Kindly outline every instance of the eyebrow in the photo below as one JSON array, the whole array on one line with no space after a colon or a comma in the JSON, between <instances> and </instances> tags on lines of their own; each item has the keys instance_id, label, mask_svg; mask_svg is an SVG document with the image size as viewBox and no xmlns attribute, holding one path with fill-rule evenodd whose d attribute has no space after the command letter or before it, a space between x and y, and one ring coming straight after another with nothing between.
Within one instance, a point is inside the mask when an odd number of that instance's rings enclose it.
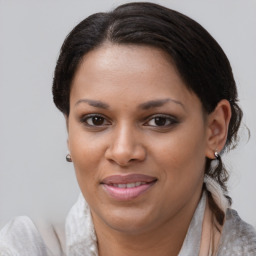
<instances>
[{"instance_id":1,"label":"eyebrow","mask_svg":"<svg viewBox=\"0 0 256 256\"><path fill-rule=\"evenodd\" d=\"M149 101L141 104L140 103L139 108L140 108L144 110L146 110L152 108L160 107L164 105L168 102L172 102L176 104L178 104L184 108L185 109L184 105L179 101L169 98L165 98L167 99L162 99Z\"/></svg>"},{"instance_id":2,"label":"eyebrow","mask_svg":"<svg viewBox=\"0 0 256 256\"><path fill-rule=\"evenodd\" d=\"M185 109L184 105L179 101L170 98L166 98L166 99L153 100L143 103L138 106L138 108L145 110L152 108L155 108L160 107L164 105L169 102L172 102L176 104L180 105ZM86 103L93 107L105 109L109 109L110 107L108 104L101 101L86 99L80 99L75 103L75 107L76 106L82 103Z\"/></svg>"},{"instance_id":3,"label":"eyebrow","mask_svg":"<svg viewBox=\"0 0 256 256\"><path fill-rule=\"evenodd\" d=\"M89 105L97 108L108 109L109 109L109 105L103 102L95 100L85 99L82 99L78 100L75 104L76 107L78 104L85 103L89 104Z\"/></svg>"}]
</instances>

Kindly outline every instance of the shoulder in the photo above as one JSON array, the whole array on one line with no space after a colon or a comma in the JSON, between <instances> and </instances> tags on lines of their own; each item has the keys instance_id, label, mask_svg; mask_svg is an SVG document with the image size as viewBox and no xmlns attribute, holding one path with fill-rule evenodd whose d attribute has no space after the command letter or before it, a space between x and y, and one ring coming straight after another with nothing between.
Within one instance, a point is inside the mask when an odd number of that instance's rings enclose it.
<instances>
[{"instance_id":1,"label":"shoulder","mask_svg":"<svg viewBox=\"0 0 256 256\"><path fill-rule=\"evenodd\" d=\"M226 218L221 237L219 255L244 255L251 256L256 255L256 232L253 226L245 222L241 219L236 211L231 209L227 210Z\"/></svg>"},{"instance_id":2,"label":"shoulder","mask_svg":"<svg viewBox=\"0 0 256 256\"><path fill-rule=\"evenodd\" d=\"M40 256L47 255L47 251L42 239L40 235L32 221L27 217L23 216L21 217L17 217L8 223L0 232L0 255L6 256L23 255L21 254L32 255L38 255Z\"/></svg>"},{"instance_id":3,"label":"shoulder","mask_svg":"<svg viewBox=\"0 0 256 256\"><path fill-rule=\"evenodd\" d=\"M30 255L44 256L57 255L61 255L60 243L55 231L53 228L50 228L51 225L45 225L40 224L36 226L33 221L29 218L25 216L15 218L5 225L0 232L0 256L7 256ZM49 250L47 242L49 242L51 247L51 251Z\"/></svg>"}]
</instances>

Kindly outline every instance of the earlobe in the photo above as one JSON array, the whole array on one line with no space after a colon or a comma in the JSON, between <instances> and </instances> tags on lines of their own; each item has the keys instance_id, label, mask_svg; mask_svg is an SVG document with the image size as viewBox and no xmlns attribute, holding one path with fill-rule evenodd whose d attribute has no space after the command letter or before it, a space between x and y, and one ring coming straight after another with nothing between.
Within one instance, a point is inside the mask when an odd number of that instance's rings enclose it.
<instances>
[{"instance_id":1,"label":"earlobe","mask_svg":"<svg viewBox=\"0 0 256 256\"><path fill-rule=\"evenodd\" d=\"M227 100L223 99L217 105L213 112L209 114L208 119L208 132L206 152L206 157L207 157L211 159L215 159L216 158L215 153L216 151L217 153L221 152L225 145L228 133L228 129L231 116L231 109L230 104Z\"/></svg>"}]
</instances>

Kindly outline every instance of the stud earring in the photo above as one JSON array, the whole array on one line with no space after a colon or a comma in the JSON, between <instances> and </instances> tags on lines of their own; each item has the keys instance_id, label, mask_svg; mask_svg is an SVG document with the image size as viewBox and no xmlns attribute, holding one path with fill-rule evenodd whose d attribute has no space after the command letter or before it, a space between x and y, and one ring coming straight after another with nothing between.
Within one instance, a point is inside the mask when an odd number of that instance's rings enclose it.
<instances>
[{"instance_id":1,"label":"stud earring","mask_svg":"<svg viewBox=\"0 0 256 256\"><path fill-rule=\"evenodd\" d=\"M72 159L70 154L67 154L66 157L66 161L68 162L72 162Z\"/></svg>"},{"instance_id":2,"label":"stud earring","mask_svg":"<svg viewBox=\"0 0 256 256\"><path fill-rule=\"evenodd\" d=\"M220 157L218 152L216 150L214 153L216 161L217 160L219 160L219 156Z\"/></svg>"}]
</instances>

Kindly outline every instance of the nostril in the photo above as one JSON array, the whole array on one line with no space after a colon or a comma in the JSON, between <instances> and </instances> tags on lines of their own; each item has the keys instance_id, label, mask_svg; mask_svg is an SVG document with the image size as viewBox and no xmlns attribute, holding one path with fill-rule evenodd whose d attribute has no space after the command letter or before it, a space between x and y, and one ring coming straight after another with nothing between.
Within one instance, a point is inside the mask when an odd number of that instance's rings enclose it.
<instances>
[{"instance_id":1,"label":"nostril","mask_svg":"<svg viewBox=\"0 0 256 256\"><path fill-rule=\"evenodd\" d=\"M143 161L146 157L146 150L144 146L140 143L136 139L134 136L132 140L131 135L123 136L120 136L112 142L106 150L105 153L105 158L110 161L114 162L120 166L126 166L137 161L139 162Z\"/></svg>"},{"instance_id":2,"label":"nostril","mask_svg":"<svg viewBox=\"0 0 256 256\"><path fill-rule=\"evenodd\" d=\"M137 162L141 162L141 160L139 159L133 158L126 161L122 161L113 159L108 159L110 162L118 165L122 167L127 167L131 164Z\"/></svg>"},{"instance_id":3,"label":"nostril","mask_svg":"<svg viewBox=\"0 0 256 256\"><path fill-rule=\"evenodd\" d=\"M115 161L116 164L122 167L126 167L130 165L129 164L131 160L130 160L126 162L121 162Z\"/></svg>"}]
</instances>

